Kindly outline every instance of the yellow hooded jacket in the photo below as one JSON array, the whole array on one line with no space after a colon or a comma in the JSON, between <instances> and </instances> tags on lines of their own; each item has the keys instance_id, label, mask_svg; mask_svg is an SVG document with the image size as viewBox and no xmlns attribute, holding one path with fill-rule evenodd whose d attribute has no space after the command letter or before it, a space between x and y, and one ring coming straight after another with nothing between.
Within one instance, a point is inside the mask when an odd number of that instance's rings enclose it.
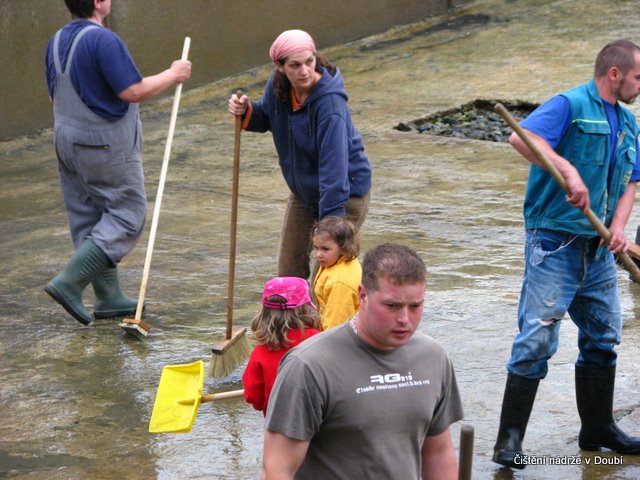
<instances>
[{"instance_id":1,"label":"yellow hooded jacket","mask_svg":"<svg viewBox=\"0 0 640 480\"><path fill-rule=\"evenodd\" d=\"M317 302L323 331L336 326L352 317L359 309L358 288L361 282L362 272L361 264L357 258L347 261L343 256L331 267L321 267L315 276L313 288L315 298Z\"/></svg>"}]
</instances>

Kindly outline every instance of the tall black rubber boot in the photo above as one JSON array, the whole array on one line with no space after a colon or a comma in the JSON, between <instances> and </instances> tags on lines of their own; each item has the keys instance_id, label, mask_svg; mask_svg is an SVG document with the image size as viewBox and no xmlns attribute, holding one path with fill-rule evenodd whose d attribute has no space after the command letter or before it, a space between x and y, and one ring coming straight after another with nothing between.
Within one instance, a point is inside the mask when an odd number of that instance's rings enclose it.
<instances>
[{"instance_id":1,"label":"tall black rubber boot","mask_svg":"<svg viewBox=\"0 0 640 480\"><path fill-rule=\"evenodd\" d=\"M116 267L109 267L94 277L91 281L96 297L94 308L94 317L97 319L105 319L135 315L138 300L125 296L121 290L118 275L118 271Z\"/></svg>"},{"instance_id":2,"label":"tall black rubber boot","mask_svg":"<svg viewBox=\"0 0 640 480\"><path fill-rule=\"evenodd\" d=\"M523 456L522 444L540 380L534 380L509 373L507 379L504 395L500 420L500 426L492 460L496 463L516 469L524 469L526 465L517 459Z\"/></svg>"},{"instance_id":3,"label":"tall black rubber boot","mask_svg":"<svg viewBox=\"0 0 640 480\"><path fill-rule=\"evenodd\" d=\"M623 454L640 454L640 438L627 435L617 426L613 417L613 402L616 367L592 368L575 366L575 380L577 405L582 424L579 436L579 445L582 450L591 451L597 451L607 449Z\"/></svg>"},{"instance_id":4,"label":"tall black rubber boot","mask_svg":"<svg viewBox=\"0 0 640 480\"><path fill-rule=\"evenodd\" d=\"M45 287L45 291L69 313L82 324L87 325L92 322L92 318L83 303L82 296L84 289L89 283L93 277L101 272L111 264L109 259L100 248L90 240L85 240L78 248L65 267L63 271L51 280Z\"/></svg>"}]
</instances>

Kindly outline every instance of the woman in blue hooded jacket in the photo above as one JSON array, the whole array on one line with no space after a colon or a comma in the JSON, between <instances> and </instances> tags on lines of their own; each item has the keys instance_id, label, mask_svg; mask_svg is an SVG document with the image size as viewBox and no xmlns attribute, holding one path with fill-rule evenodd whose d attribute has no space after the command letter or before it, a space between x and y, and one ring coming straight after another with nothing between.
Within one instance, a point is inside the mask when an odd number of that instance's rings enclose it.
<instances>
[{"instance_id":1,"label":"woman in blue hooded jacket","mask_svg":"<svg viewBox=\"0 0 640 480\"><path fill-rule=\"evenodd\" d=\"M347 103L348 99L340 70L317 54L314 41L309 34L300 30L287 30L277 37L270 49L270 56L275 65L262 97L258 102L250 101L245 94L238 98L234 94L229 101L229 113L243 117L243 128L248 131L263 132L272 131L282 173L290 191L282 227L278 263L278 276L310 277L309 256L311 248L310 235L312 227L316 221L330 215L345 217L359 230L368 212L372 172L360 135L353 124Z\"/></svg>"}]
</instances>

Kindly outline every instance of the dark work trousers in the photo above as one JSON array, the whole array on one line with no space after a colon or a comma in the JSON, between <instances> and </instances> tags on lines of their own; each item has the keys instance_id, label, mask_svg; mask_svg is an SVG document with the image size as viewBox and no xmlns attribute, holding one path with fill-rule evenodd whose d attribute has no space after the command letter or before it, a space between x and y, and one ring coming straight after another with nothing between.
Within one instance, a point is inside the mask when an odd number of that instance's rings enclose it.
<instances>
[{"instance_id":1,"label":"dark work trousers","mask_svg":"<svg viewBox=\"0 0 640 480\"><path fill-rule=\"evenodd\" d=\"M278 260L278 276L294 276L313 281L312 271L316 271L318 267L310 268L311 238L311 231L314 224L317 220L317 216L310 212L294 194L290 193L287 204L283 221L280 240L280 248ZM369 208L370 193L363 197L350 197L345 206L345 218L353 224L357 233L364 222Z\"/></svg>"}]
</instances>

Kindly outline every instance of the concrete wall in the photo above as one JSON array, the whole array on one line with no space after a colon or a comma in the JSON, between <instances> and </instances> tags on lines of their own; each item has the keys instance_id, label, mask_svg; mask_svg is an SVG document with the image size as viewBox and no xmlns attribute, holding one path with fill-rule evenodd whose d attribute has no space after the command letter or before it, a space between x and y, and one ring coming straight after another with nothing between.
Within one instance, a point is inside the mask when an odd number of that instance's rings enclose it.
<instances>
[{"instance_id":1,"label":"concrete wall","mask_svg":"<svg viewBox=\"0 0 640 480\"><path fill-rule=\"evenodd\" d=\"M108 26L124 39L142 75L151 75L168 67L172 60L180 57L185 36L191 36L190 58L195 65L191 85L196 86L231 75L268 61L268 48L277 34L286 29L299 28L309 31L314 37L319 49L384 31L395 25L409 23L440 14L469 2L471 0L326 0L318 1L276 0L113 0ZM0 141L52 126L51 106L48 99L44 74L44 52L51 35L71 19L63 0L0 0L0 63L2 67L0 95Z\"/></svg>"}]
</instances>

